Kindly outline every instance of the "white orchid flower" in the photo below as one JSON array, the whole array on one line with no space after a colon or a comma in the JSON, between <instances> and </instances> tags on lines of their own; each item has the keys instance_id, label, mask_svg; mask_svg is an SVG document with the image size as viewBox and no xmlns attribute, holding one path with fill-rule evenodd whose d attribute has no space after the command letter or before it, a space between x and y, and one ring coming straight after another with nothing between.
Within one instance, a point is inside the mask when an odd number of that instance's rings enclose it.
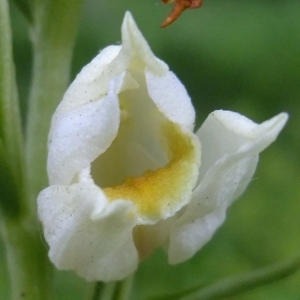
<instances>
[{"instance_id":1,"label":"white orchid flower","mask_svg":"<svg viewBox=\"0 0 300 300\"><path fill-rule=\"evenodd\" d=\"M162 245L167 251L170 264L175 264L189 259L210 239L216 230L224 221L227 207L244 191L255 171L259 153L275 140L287 120L287 115L283 113L259 125L236 113L227 111L216 111L210 114L200 129L194 134L195 113L189 97L183 85L164 63L154 56L130 14L126 13L122 27L122 46L108 46L89 64L82 70L66 92L53 117L49 139L48 171L50 186L41 192L38 198L38 213L43 224L45 237L50 247L49 256L57 268L73 270L87 280L113 281L122 279L136 270L140 260L150 255L153 250Z\"/></svg>"}]
</instances>

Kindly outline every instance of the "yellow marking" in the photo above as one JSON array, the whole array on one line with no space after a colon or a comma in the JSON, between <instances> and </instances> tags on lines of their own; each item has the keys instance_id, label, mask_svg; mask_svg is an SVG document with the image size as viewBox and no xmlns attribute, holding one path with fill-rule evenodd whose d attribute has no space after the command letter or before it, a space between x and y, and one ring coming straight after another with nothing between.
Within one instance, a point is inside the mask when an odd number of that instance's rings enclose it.
<instances>
[{"instance_id":1,"label":"yellow marking","mask_svg":"<svg viewBox=\"0 0 300 300\"><path fill-rule=\"evenodd\" d=\"M119 199L128 199L135 203L137 209L141 214L154 217L159 216L165 207L181 201L186 194L191 192L195 184L195 168L199 158L197 157L198 153L190 135L182 133L178 125L168 122L163 129L164 134L166 138L169 151L170 162L164 167L159 168L153 171L149 170L139 177L129 177L120 185L104 188L104 192L110 200Z\"/></svg>"}]
</instances>

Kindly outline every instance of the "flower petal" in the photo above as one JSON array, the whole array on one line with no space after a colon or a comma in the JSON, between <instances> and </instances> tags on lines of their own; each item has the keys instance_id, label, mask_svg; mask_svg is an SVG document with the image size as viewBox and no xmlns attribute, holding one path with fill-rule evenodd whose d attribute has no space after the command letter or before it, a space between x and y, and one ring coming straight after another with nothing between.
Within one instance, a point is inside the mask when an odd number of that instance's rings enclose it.
<instances>
[{"instance_id":1,"label":"flower petal","mask_svg":"<svg viewBox=\"0 0 300 300\"><path fill-rule=\"evenodd\" d=\"M186 127L191 130L193 130L195 121L195 111L193 107L190 99L185 88L173 72L168 72L164 75L158 76L149 71L146 71L145 74L147 85L149 95L155 103L160 111L169 119L173 122L181 125Z\"/></svg>"},{"instance_id":2,"label":"flower petal","mask_svg":"<svg viewBox=\"0 0 300 300\"><path fill-rule=\"evenodd\" d=\"M107 96L102 99L83 105L61 115L57 115L53 118L52 125L52 129L49 138L48 173L50 185L57 184L67 185L71 183L76 173L84 168L88 165L98 156L108 148L114 139L117 133L120 120L120 113L118 99L115 92L111 91Z\"/></svg>"},{"instance_id":3,"label":"flower petal","mask_svg":"<svg viewBox=\"0 0 300 300\"><path fill-rule=\"evenodd\" d=\"M136 83L127 70L144 72L146 67L155 74L164 75L168 70L168 66L155 57L146 41L137 27L130 13L127 11L122 26L122 46L110 46L105 49L89 64L82 70L68 89L63 98L53 117L49 139L48 173L50 180L50 184L69 184L77 172L88 165L108 148L116 136L119 124L119 104L118 94L124 90L136 88Z\"/></svg>"},{"instance_id":4,"label":"flower petal","mask_svg":"<svg viewBox=\"0 0 300 300\"><path fill-rule=\"evenodd\" d=\"M122 50L118 59L123 60L123 59L127 60L130 56L130 67L134 69L143 69L146 67L155 74L159 75L163 75L168 71L168 66L164 62L160 60L154 55L149 46L147 42L138 28L130 12L126 11L122 26ZM119 61L115 61L116 65L120 63Z\"/></svg>"},{"instance_id":5,"label":"flower petal","mask_svg":"<svg viewBox=\"0 0 300 300\"><path fill-rule=\"evenodd\" d=\"M109 65L118 55L122 47L120 46L109 46L104 49L88 64L84 67L76 77L67 90L64 96L55 113L55 117L65 113L78 107L100 99L105 96L108 92L110 84L110 81L115 74L108 74L107 69ZM123 72L119 72L120 75Z\"/></svg>"},{"instance_id":6,"label":"flower petal","mask_svg":"<svg viewBox=\"0 0 300 300\"><path fill-rule=\"evenodd\" d=\"M267 121L259 125L244 117L236 113L225 111L216 111L209 116L197 133L201 140L203 157L203 164L200 169L202 180L194 192L193 199L181 217L176 220L171 231L169 250L169 263L174 264L182 262L194 255L212 236L216 230L224 221L227 207L243 192L249 183L255 170L258 159L258 154L273 142L283 127L287 120L287 114L282 113Z\"/></svg>"},{"instance_id":7,"label":"flower petal","mask_svg":"<svg viewBox=\"0 0 300 300\"><path fill-rule=\"evenodd\" d=\"M168 66L153 54L147 42L139 30L131 14L126 11L122 26L122 46L109 46L104 49L88 64L79 73L66 92L62 101L56 111L56 115L62 114L86 103L97 100L103 97L107 94L112 79L130 68L137 68L144 69L145 66L155 74L162 75L168 71Z\"/></svg>"},{"instance_id":8,"label":"flower petal","mask_svg":"<svg viewBox=\"0 0 300 300\"><path fill-rule=\"evenodd\" d=\"M60 269L72 269L79 275L90 281L94 280L109 281L122 279L130 274L137 268L138 260L138 254L134 245L132 234L132 230L136 223L135 211L132 204L128 201L119 200L109 203L101 190L96 186L90 182L83 182L78 184L74 184L70 186L52 186L42 191L38 198L39 210L39 216L43 223L45 237L50 247L49 256L52 262Z\"/></svg>"}]
</instances>

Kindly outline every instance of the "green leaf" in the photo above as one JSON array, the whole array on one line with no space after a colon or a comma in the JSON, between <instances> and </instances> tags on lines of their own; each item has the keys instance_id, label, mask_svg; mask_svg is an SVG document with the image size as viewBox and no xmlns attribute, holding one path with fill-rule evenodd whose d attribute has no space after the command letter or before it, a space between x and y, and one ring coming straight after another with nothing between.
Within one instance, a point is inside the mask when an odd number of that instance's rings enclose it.
<instances>
[{"instance_id":1,"label":"green leaf","mask_svg":"<svg viewBox=\"0 0 300 300\"><path fill-rule=\"evenodd\" d=\"M28 106L28 112L26 132L26 154L28 186L32 211L36 211L36 198L42 187L47 186L48 181L46 169L47 151L47 138L50 126L52 116L66 89L69 83L71 64L71 60L79 23L79 18L83 2L83 0L66 1L62 0L56 1L49 1L35 0L33 7L34 24L31 29L31 35L33 43L33 75Z\"/></svg>"},{"instance_id":2,"label":"green leaf","mask_svg":"<svg viewBox=\"0 0 300 300\"><path fill-rule=\"evenodd\" d=\"M294 257L282 261L261 269L241 275L230 277L213 284L203 287L202 284L189 290L178 293L150 298L152 300L164 300L168 299L173 300L220 300L231 296L235 296L261 286L276 282L294 274L300 270L300 253Z\"/></svg>"},{"instance_id":3,"label":"green leaf","mask_svg":"<svg viewBox=\"0 0 300 300\"><path fill-rule=\"evenodd\" d=\"M12 51L12 40L10 24L8 2L5 0L0 0L0 127L1 149L1 188L6 190L5 195L15 195L10 198L10 204L13 207L18 207L19 203L15 194L16 190L21 191L23 186L22 138L21 127L21 120L19 110L19 105ZM2 198L1 201L7 201Z\"/></svg>"},{"instance_id":4,"label":"green leaf","mask_svg":"<svg viewBox=\"0 0 300 300\"><path fill-rule=\"evenodd\" d=\"M27 0L14 0L14 2L19 9L24 15L30 24L31 22L32 24L33 18L32 13L30 5Z\"/></svg>"},{"instance_id":5,"label":"green leaf","mask_svg":"<svg viewBox=\"0 0 300 300\"><path fill-rule=\"evenodd\" d=\"M0 171L1 169L0 176L0 206L2 214L6 217L12 218L18 215L20 211L19 199L19 195L17 186L7 158L6 152L3 144L0 139Z\"/></svg>"}]
</instances>

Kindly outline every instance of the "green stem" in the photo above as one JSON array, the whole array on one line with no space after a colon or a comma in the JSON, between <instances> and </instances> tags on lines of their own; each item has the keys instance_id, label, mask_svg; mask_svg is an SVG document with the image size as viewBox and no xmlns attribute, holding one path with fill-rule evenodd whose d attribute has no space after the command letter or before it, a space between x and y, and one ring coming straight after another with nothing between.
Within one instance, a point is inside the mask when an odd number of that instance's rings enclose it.
<instances>
[{"instance_id":1,"label":"green stem","mask_svg":"<svg viewBox=\"0 0 300 300\"><path fill-rule=\"evenodd\" d=\"M106 283L107 284L100 282L96 282L94 289L94 293L92 299L93 300L129 300L131 294L133 282L134 275L130 275L122 281Z\"/></svg>"},{"instance_id":2,"label":"green stem","mask_svg":"<svg viewBox=\"0 0 300 300\"><path fill-rule=\"evenodd\" d=\"M30 6L27 0L14 0L15 3L19 9L24 15L27 19L29 23L32 23L32 16Z\"/></svg>"},{"instance_id":3,"label":"green stem","mask_svg":"<svg viewBox=\"0 0 300 300\"><path fill-rule=\"evenodd\" d=\"M293 258L288 259L265 268L249 273L242 276L233 277L222 281L212 286L203 289L187 297L182 298L182 300L188 300L197 299L201 300L222 299L226 297L233 296L252 289L272 283L290 276L299 271L300 265L300 255Z\"/></svg>"},{"instance_id":4,"label":"green stem","mask_svg":"<svg viewBox=\"0 0 300 300\"><path fill-rule=\"evenodd\" d=\"M80 11L82 6L83 0L74 0L70 1L60 0L47 0L43 1L35 1L35 7L33 4L33 26L31 29L31 35L33 43L33 76L29 102L26 136L26 161L27 173L31 203L31 210L35 215L36 209L36 198L40 190L47 186L46 160L47 150L47 138L50 126L51 118L69 83L72 54L78 27Z\"/></svg>"},{"instance_id":5,"label":"green stem","mask_svg":"<svg viewBox=\"0 0 300 300\"><path fill-rule=\"evenodd\" d=\"M10 202L4 207L0 206L6 217L17 217L24 213L25 208L25 204L21 201L24 197L24 178L23 155L23 144L21 126L21 119L19 109L19 104L12 50L12 36L10 23L8 2L5 0L0 0L0 126L1 154L11 176L5 178L4 169L1 170L2 172L1 176L6 180L7 184L12 187L11 193L17 196L0 200ZM0 187L0 198L4 197L6 193L3 192L4 184L3 181Z\"/></svg>"},{"instance_id":6,"label":"green stem","mask_svg":"<svg viewBox=\"0 0 300 300\"><path fill-rule=\"evenodd\" d=\"M49 281L48 262L45 258L45 248L41 243L39 229L35 222L29 222L28 207L25 188L26 184L23 168L23 153L24 153L21 128L21 120L19 112L19 107L12 51L12 41L9 14L8 2L5 0L0 0L0 139L0 157L1 172L0 199L1 203L0 224L0 229L5 247L7 264L11 287L11 295L10 299L17 300L26 298L27 300L46 299L50 299L48 287Z\"/></svg>"},{"instance_id":7,"label":"green stem","mask_svg":"<svg viewBox=\"0 0 300 300\"><path fill-rule=\"evenodd\" d=\"M42 300L53 299L50 292L52 268L47 257L46 246L42 244L41 235L36 212L36 198L39 190L47 185L46 168L46 142L51 116L55 108L68 84L72 52L76 35L80 9L83 0L66 1L62 0L40 0L32 1L28 7L32 13L31 31L33 42L33 58L34 62L32 86L29 106L26 151L26 177L23 171L23 150L17 92L12 55L12 47L8 5L7 0L0 0L0 122L1 154L3 158L7 157L7 163L2 159L1 164L11 171L11 176L6 178L5 187L5 192L8 196L7 202L18 202L10 205L2 205L2 209L0 227L5 246L13 300L25 299L30 300L44 299ZM12 198L13 191L17 191L17 196ZM8 178L14 178L9 181L6 185ZM11 213L7 210L12 207ZM1 184L0 191L4 188Z\"/></svg>"},{"instance_id":8,"label":"green stem","mask_svg":"<svg viewBox=\"0 0 300 300\"><path fill-rule=\"evenodd\" d=\"M130 299L131 292L132 290L134 275L131 275L129 276L123 280L117 283L115 290L114 296L113 300L126 300Z\"/></svg>"},{"instance_id":9,"label":"green stem","mask_svg":"<svg viewBox=\"0 0 300 300\"><path fill-rule=\"evenodd\" d=\"M1 222L1 231L5 244L6 255L11 288L11 299L16 300L27 299L25 300L49 299L53 299L49 291L49 285L51 277L51 273L49 271L49 262L45 258L46 247L41 247L41 238L38 230L32 229L26 226L26 224L18 220L18 222L12 221Z\"/></svg>"},{"instance_id":10,"label":"green stem","mask_svg":"<svg viewBox=\"0 0 300 300\"><path fill-rule=\"evenodd\" d=\"M112 300L114 299L114 295L116 286L116 282L112 282L110 283L102 284L101 290L99 294L98 293L98 298L93 298L93 300ZM97 283L97 284L99 288L100 283Z\"/></svg>"},{"instance_id":11,"label":"green stem","mask_svg":"<svg viewBox=\"0 0 300 300\"><path fill-rule=\"evenodd\" d=\"M300 269L300 254L299 254L293 258L290 258L262 269L245 274L246 275L236 276L222 280L221 281L203 288L201 287L192 289L188 291L161 297L153 297L152 300L190 300L214 300L223 299L240 294L258 287L266 285L285 278L294 274Z\"/></svg>"},{"instance_id":12,"label":"green stem","mask_svg":"<svg viewBox=\"0 0 300 300\"><path fill-rule=\"evenodd\" d=\"M100 298L101 293L104 285L104 283L100 282L96 282L94 288L93 294L91 299L94 300L99 300Z\"/></svg>"}]
</instances>

